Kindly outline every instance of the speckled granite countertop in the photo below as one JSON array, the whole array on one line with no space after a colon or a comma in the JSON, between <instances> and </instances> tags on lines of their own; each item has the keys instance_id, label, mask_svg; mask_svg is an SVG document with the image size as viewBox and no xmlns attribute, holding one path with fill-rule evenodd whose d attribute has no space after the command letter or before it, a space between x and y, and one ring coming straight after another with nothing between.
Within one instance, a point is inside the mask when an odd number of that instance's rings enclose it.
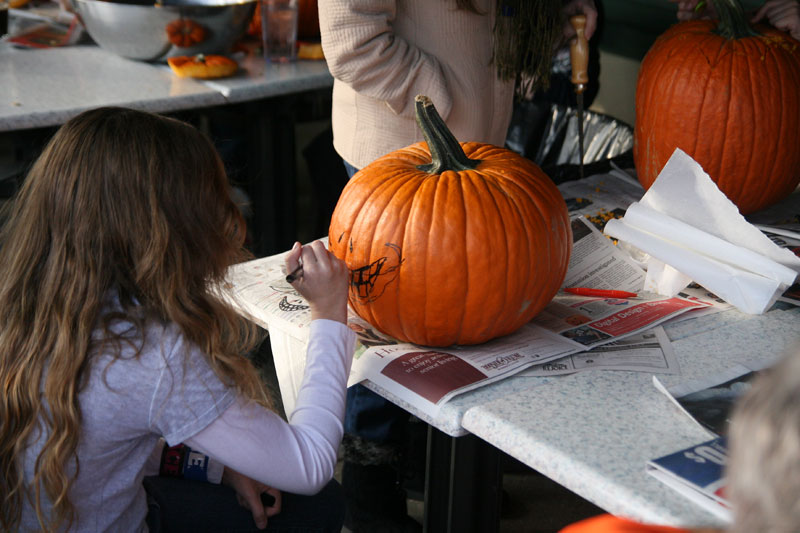
<instances>
[{"instance_id":1,"label":"speckled granite countertop","mask_svg":"<svg viewBox=\"0 0 800 533\"><path fill-rule=\"evenodd\" d=\"M648 460L709 439L709 435L686 416L655 388L650 374L613 371L591 371L549 380L540 386L521 388L514 393L465 410L462 422L464 428L585 498L610 512L647 522L672 525L721 525L717 518L645 473L645 465ZM747 316L734 311L665 328L670 333L682 374L659 377L667 386L726 368L736 362L781 355L800 340L800 308L786 311L774 311L761 316Z\"/></svg>"},{"instance_id":2,"label":"speckled granite countertop","mask_svg":"<svg viewBox=\"0 0 800 533\"><path fill-rule=\"evenodd\" d=\"M272 97L331 86L332 80L324 61L301 61L288 65L267 65L259 58L248 58L241 62L241 72L232 78L210 82L176 77L165 64L154 64L122 58L93 45L45 49L16 49L5 43L0 43L0 132L59 125L85 110L99 106L116 105L156 112L169 112Z\"/></svg>"}]
</instances>

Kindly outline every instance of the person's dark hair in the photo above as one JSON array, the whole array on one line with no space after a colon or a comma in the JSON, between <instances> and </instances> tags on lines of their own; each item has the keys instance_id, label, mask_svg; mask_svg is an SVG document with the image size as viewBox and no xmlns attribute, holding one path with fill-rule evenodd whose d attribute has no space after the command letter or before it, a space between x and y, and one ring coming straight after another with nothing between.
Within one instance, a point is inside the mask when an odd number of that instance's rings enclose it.
<instances>
[{"instance_id":1,"label":"person's dark hair","mask_svg":"<svg viewBox=\"0 0 800 533\"><path fill-rule=\"evenodd\" d=\"M214 295L229 265L249 257L243 249L245 223L232 199L220 158L207 137L187 124L157 115L120 108L102 108L83 113L61 126L31 169L13 205L0 237L0 378L3 385L0 407L0 529L8 531L18 528L23 498L31 498L44 531L68 526L75 516L68 492L77 470L64 467L77 462L76 452L82 427L78 393L98 348L116 354L123 341L108 329L114 321L127 320L143 333L145 322L175 323L190 342L202 349L219 377L248 397L267 405L267 393L252 364L241 355L261 340L259 331ZM48 436L37 459L32 484L25 484L20 463L30 439L38 434L37 425ZM118 295L121 312L104 315L110 293ZM52 514L44 516L41 504L45 494L52 504ZM92 341L92 332L101 327L106 332L102 341Z\"/></svg>"},{"instance_id":2,"label":"person's dark hair","mask_svg":"<svg viewBox=\"0 0 800 533\"><path fill-rule=\"evenodd\" d=\"M505 81L515 81L517 88L517 95L522 96L536 89L545 89L549 86L550 72L554 50L560 40L562 28L561 23L562 0L496 0L493 51L493 60L496 66L498 78ZM456 0L457 8L482 15L473 0Z\"/></svg>"}]
</instances>

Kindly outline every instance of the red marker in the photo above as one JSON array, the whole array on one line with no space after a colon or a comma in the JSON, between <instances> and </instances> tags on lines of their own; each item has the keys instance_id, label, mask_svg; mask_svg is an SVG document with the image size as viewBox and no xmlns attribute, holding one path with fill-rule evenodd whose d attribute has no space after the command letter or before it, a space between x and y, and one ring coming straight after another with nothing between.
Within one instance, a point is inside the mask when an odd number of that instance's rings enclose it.
<instances>
[{"instance_id":1,"label":"red marker","mask_svg":"<svg viewBox=\"0 0 800 533\"><path fill-rule=\"evenodd\" d=\"M619 299L633 298L638 297L637 293L618 290L610 290L596 289L581 287L571 287L563 289L564 291L570 293L582 296L609 298L621 298Z\"/></svg>"}]
</instances>

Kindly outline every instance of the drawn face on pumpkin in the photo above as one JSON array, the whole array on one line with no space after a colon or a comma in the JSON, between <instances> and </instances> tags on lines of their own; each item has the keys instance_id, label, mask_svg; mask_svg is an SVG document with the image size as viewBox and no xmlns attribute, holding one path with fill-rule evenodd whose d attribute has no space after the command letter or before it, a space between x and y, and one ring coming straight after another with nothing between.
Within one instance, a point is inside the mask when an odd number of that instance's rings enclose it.
<instances>
[{"instance_id":1,"label":"drawn face on pumpkin","mask_svg":"<svg viewBox=\"0 0 800 533\"><path fill-rule=\"evenodd\" d=\"M363 303L374 301L383 294L387 286L395 280L403 261L400 247L392 243L386 243L384 250L385 255L379 257L366 265L350 268L350 292L352 297ZM352 240L350 246L352 253Z\"/></svg>"}]
</instances>

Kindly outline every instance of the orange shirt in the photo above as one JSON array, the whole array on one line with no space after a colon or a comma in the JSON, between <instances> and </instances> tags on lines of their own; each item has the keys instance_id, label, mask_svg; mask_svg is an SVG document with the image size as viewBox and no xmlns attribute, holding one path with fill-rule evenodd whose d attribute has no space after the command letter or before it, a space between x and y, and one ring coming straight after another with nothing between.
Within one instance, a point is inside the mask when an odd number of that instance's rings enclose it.
<instances>
[{"instance_id":1,"label":"orange shirt","mask_svg":"<svg viewBox=\"0 0 800 533\"><path fill-rule=\"evenodd\" d=\"M623 518L607 514L594 517L572 524L561 530L561 533L689 533L689 530L667 526L648 525L639 523Z\"/></svg>"}]
</instances>

